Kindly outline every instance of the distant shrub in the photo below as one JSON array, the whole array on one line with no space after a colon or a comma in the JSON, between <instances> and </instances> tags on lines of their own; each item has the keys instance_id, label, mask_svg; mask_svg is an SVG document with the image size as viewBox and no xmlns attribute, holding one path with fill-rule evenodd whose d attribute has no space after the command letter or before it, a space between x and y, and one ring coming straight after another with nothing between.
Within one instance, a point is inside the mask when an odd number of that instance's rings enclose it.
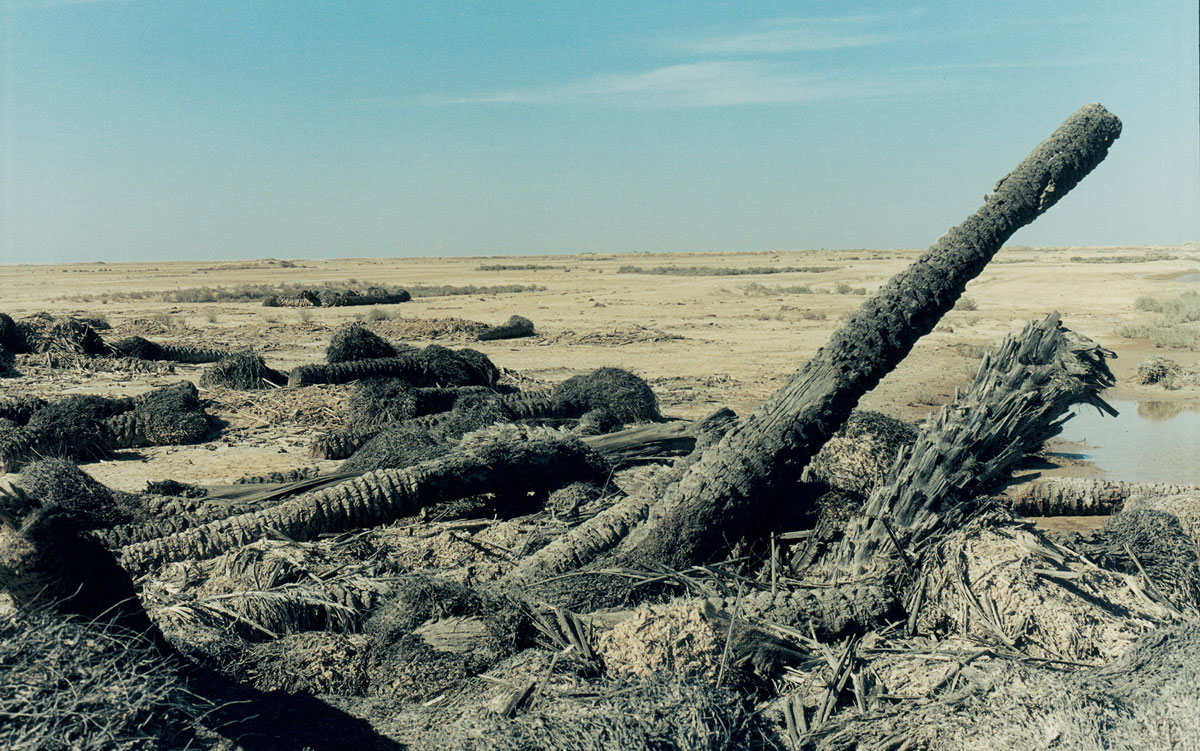
<instances>
[{"instance_id":1,"label":"distant shrub","mask_svg":"<svg viewBox=\"0 0 1200 751\"><path fill-rule=\"evenodd\" d=\"M786 286L782 285L778 286L770 286L762 284L758 282L753 282L742 287L742 291L748 296L763 296L782 295L805 294L812 294L813 290L809 286L800 285Z\"/></svg>"},{"instance_id":2,"label":"distant shrub","mask_svg":"<svg viewBox=\"0 0 1200 751\"><path fill-rule=\"evenodd\" d=\"M1171 323L1183 323L1200 321L1200 292L1186 292L1176 297L1164 299L1157 298L1150 296L1142 296L1137 299L1135 307L1140 310L1164 314Z\"/></svg>"},{"instance_id":3,"label":"distant shrub","mask_svg":"<svg viewBox=\"0 0 1200 751\"><path fill-rule=\"evenodd\" d=\"M509 284L511 285L495 285L485 286L467 285L463 286L447 285L413 285L408 288L413 297L453 296L458 295L481 295L512 294L539 291L543 291L547 288L537 285Z\"/></svg>"},{"instance_id":4,"label":"distant shrub","mask_svg":"<svg viewBox=\"0 0 1200 751\"><path fill-rule=\"evenodd\" d=\"M1200 342L1200 327L1193 325L1200 321L1200 292L1186 292L1178 296L1170 298L1159 298L1151 296L1142 296L1136 300L1135 307L1139 310L1156 314L1150 324L1140 323L1123 326L1117 329L1118 335L1129 338L1147 338L1153 346L1164 348L1180 348L1195 349Z\"/></svg>"},{"instance_id":5,"label":"distant shrub","mask_svg":"<svg viewBox=\"0 0 1200 751\"><path fill-rule=\"evenodd\" d=\"M1173 260L1178 256L1160 252L1149 252L1139 255L1088 256L1071 256L1070 261L1076 263L1110 263L1114 264L1127 263L1136 263Z\"/></svg>"},{"instance_id":6,"label":"distant shrub","mask_svg":"<svg viewBox=\"0 0 1200 751\"><path fill-rule=\"evenodd\" d=\"M1163 348L1179 348L1194 349L1200 339L1200 332L1195 329L1181 326L1165 327L1151 329L1149 337L1150 342L1153 346Z\"/></svg>"},{"instance_id":7,"label":"distant shrub","mask_svg":"<svg viewBox=\"0 0 1200 751\"><path fill-rule=\"evenodd\" d=\"M487 264L477 266L475 270L482 271L509 271L532 270L570 270L565 266L536 264Z\"/></svg>"},{"instance_id":8,"label":"distant shrub","mask_svg":"<svg viewBox=\"0 0 1200 751\"><path fill-rule=\"evenodd\" d=\"M954 307L955 310L964 311L976 311L978 308L978 304L973 298L967 297L961 297Z\"/></svg>"},{"instance_id":9,"label":"distant shrub","mask_svg":"<svg viewBox=\"0 0 1200 751\"><path fill-rule=\"evenodd\" d=\"M837 294L844 294L865 295L868 291L864 288L855 288L845 282L838 282L832 291Z\"/></svg>"}]
</instances>

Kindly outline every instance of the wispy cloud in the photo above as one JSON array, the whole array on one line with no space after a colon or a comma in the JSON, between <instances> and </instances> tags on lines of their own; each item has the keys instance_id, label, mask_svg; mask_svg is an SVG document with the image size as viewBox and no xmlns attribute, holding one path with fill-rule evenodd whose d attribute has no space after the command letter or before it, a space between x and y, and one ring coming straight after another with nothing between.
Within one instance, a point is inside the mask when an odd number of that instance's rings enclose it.
<instances>
[{"instance_id":1,"label":"wispy cloud","mask_svg":"<svg viewBox=\"0 0 1200 751\"><path fill-rule=\"evenodd\" d=\"M668 52L710 55L759 55L838 50L886 44L903 39L905 34L894 29L895 21L909 19L922 12L918 10L905 14L867 15L774 19L761 21L750 28L703 35L670 37L657 41Z\"/></svg>"},{"instance_id":2,"label":"wispy cloud","mask_svg":"<svg viewBox=\"0 0 1200 751\"><path fill-rule=\"evenodd\" d=\"M665 66L637 73L597 75L555 86L516 88L442 101L461 104L500 103L550 104L555 103L585 103L614 106L665 108L685 108L777 104L801 104L823 101L915 93L921 82L861 77L844 77L807 72L794 64L773 64L751 61L706 61Z\"/></svg>"},{"instance_id":3,"label":"wispy cloud","mask_svg":"<svg viewBox=\"0 0 1200 751\"><path fill-rule=\"evenodd\" d=\"M129 4L134 0L5 0L5 7L11 10L32 10L52 8L63 6L72 6L106 4Z\"/></svg>"}]
</instances>

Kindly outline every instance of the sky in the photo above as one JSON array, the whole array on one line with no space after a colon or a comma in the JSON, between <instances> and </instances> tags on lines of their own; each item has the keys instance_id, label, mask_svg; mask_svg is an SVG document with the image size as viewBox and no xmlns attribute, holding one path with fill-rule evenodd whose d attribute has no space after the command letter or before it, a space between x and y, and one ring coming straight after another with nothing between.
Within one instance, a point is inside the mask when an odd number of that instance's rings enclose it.
<instances>
[{"instance_id":1,"label":"sky","mask_svg":"<svg viewBox=\"0 0 1200 751\"><path fill-rule=\"evenodd\" d=\"M1200 240L1200 86L1196 0L905 3L899 2L425 2L214 0L0 0L0 263L190 259L297 258L926 247L977 208L989 189L1078 107L1097 100L1124 121L1124 131L1107 158L1071 195L1011 241L1023 245L1175 244Z\"/></svg>"}]
</instances>

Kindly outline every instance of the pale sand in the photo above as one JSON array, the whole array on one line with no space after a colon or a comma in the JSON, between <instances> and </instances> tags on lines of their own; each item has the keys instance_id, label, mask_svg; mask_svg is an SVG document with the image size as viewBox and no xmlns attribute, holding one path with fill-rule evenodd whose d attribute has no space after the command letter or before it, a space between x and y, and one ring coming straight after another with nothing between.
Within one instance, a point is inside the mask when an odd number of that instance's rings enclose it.
<instances>
[{"instance_id":1,"label":"pale sand","mask_svg":"<svg viewBox=\"0 0 1200 751\"><path fill-rule=\"evenodd\" d=\"M321 360L333 328L379 310L391 316L419 319L454 317L497 324L516 313L532 319L539 333L535 338L490 342L449 339L437 343L482 350L499 366L547 384L603 365L629 369L652 382L667 415L697 418L723 405L745 414L776 388L825 342L840 320L864 301L863 294L834 292L840 283L871 292L918 256L917 249L706 254L639 254L468 258L422 258L297 261L294 269L274 263L181 262L0 266L0 310L16 317L39 311L102 316L119 331L101 333L112 340L134 319L170 320L151 340L214 346L252 346L279 369ZM1147 320L1150 315L1134 308L1139 295L1171 296L1200 286L1176 277L1200 272L1200 244L1163 248L1005 248L965 293L977 309L952 311L860 405L913 420L933 410L973 377L978 365L972 346L992 346L1031 319L1058 309L1066 325L1116 351L1117 397L1168 400L1200 399L1198 388L1170 391L1131 383L1138 362L1155 353L1197 368L1197 352L1153 349L1146 340L1125 339L1115 332L1123 325ZM320 426L293 424L274 402L219 414L231 424L222 437L202 446L151 449L87 466L89 472L114 487L138 491L149 478L220 484L238 477L312 465L305 448ZM368 285L540 285L544 291L416 298L412 302L378 308L286 309L251 303L166 303L154 300L104 299L121 292L283 283L312 284L349 279ZM182 378L197 380L204 366L181 365L174 376L123 375L41 370L0 382L3 394L134 393ZM831 267L835 270L739 276L687 276L616 273L620 266ZM1148 256L1168 252L1174 259L1143 262L1080 263L1071 257ZM546 268L490 271L480 265L538 265ZM777 291L804 285L811 294Z\"/></svg>"}]
</instances>

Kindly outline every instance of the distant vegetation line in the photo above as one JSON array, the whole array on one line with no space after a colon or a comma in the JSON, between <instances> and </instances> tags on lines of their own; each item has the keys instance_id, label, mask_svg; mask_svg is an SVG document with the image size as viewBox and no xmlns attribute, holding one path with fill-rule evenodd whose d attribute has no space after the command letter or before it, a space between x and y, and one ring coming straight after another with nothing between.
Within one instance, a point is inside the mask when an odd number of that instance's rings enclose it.
<instances>
[{"instance_id":1,"label":"distant vegetation line","mask_svg":"<svg viewBox=\"0 0 1200 751\"><path fill-rule=\"evenodd\" d=\"M475 267L479 271L507 271L530 270L558 270L569 271L571 267L560 265L530 264L485 264Z\"/></svg>"},{"instance_id":2,"label":"distant vegetation line","mask_svg":"<svg viewBox=\"0 0 1200 751\"><path fill-rule=\"evenodd\" d=\"M1070 261L1076 263L1102 264L1107 263L1138 263L1171 260L1175 260L1178 256L1171 254L1159 252L1151 252L1137 255L1086 256L1071 256Z\"/></svg>"},{"instance_id":3,"label":"distant vegetation line","mask_svg":"<svg viewBox=\"0 0 1200 751\"><path fill-rule=\"evenodd\" d=\"M617 273L625 273L688 276L726 276L789 273L816 273L840 270L839 266L803 266L763 267L759 266L749 267L709 267L687 266L668 266L646 267L630 265L619 266Z\"/></svg>"},{"instance_id":4,"label":"distant vegetation line","mask_svg":"<svg viewBox=\"0 0 1200 751\"><path fill-rule=\"evenodd\" d=\"M169 290L148 290L116 291L63 297L64 300L80 302L143 300L150 299L176 303L240 302L260 302L269 297L288 297L295 296L306 290L317 292L359 290L370 288L379 288L391 293L406 289L414 298L461 295L509 294L545 290L542 286L517 284L497 285L412 285L402 287L351 280L318 284L252 284L229 287L197 287Z\"/></svg>"}]
</instances>

